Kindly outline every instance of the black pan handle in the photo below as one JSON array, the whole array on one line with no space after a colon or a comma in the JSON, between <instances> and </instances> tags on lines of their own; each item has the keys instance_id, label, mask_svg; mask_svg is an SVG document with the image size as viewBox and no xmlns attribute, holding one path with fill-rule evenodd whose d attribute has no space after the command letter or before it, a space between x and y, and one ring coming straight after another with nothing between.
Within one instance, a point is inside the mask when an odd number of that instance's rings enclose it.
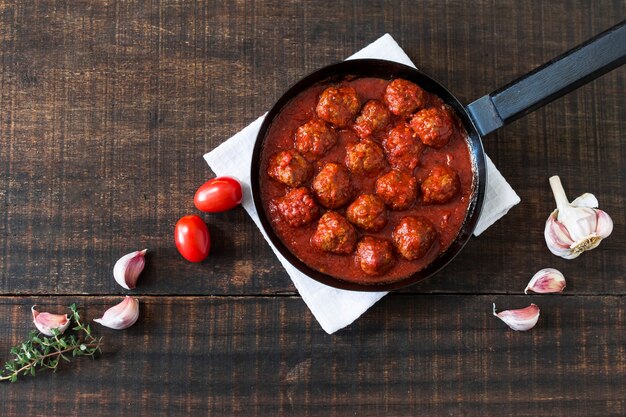
<instances>
[{"instance_id":1,"label":"black pan handle","mask_svg":"<svg viewBox=\"0 0 626 417\"><path fill-rule=\"evenodd\" d=\"M471 103L466 108L481 135L485 135L533 111L570 92L588 82L626 63L626 19L615 26L563 54L507 85Z\"/></svg>"}]
</instances>

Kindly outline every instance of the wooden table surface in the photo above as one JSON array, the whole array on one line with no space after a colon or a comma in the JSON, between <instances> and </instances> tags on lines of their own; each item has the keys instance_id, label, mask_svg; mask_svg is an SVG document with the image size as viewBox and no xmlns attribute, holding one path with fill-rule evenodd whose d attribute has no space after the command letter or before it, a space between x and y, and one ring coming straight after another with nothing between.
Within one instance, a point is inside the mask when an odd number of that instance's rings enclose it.
<instances>
[{"instance_id":1,"label":"wooden table surface","mask_svg":"<svg viewBox=\"0 0 626 417\"><path fill-rule=\"evenodd\" d=\"M0 385L1 414L5 416L170 416L291 415L295 416L516 415L605 416L626 414L626 235L626 165L626 71L622 67L485 138L486 151L521 198L521 203L478 238L473 238L458 258L436 277L385 297L353 324L330 336L316 322L267 244L242 207L220 215L203 215L215 240L209 259L197 265L180 258L173 244L173 227L179 216L197 212L192 201L196 188L213 175L201 157L267 110L290 85L313 70L341 60L388 31L415 62L467 104L622 20L626 12L624 0L422 2L178 1L123 2L119 1L0 1L0 360L8 360L10 347L24 339L31 327L30 306L56 312L75 302L93 319L127 293L112 278L112 265L122 254L145 247L150 250L138 289L131 291L142 303L139 323L124 332L94 327L105 339L104 354L95 361L82 358L58 371ZM543 237L543 223L554 206L547 179L558 173L571 197L592 191L615 222L614 234L595 250L569 262L548 253ZM502 308L519 308L534 302L541 307L541 320L531 332L513 332L491 315L492 301ZM564 295L523 295L523 288L537 269L558 267L568 279Z\"/></svg>"}]
</instances>

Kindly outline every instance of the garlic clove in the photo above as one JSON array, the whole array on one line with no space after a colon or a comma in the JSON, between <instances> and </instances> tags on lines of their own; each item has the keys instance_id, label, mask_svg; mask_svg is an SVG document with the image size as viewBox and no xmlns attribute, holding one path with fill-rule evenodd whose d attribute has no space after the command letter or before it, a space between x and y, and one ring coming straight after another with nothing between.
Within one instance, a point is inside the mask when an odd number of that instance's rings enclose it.
<instances>
[{"instance_id":1,"label":"garlic clove","mask_svg":"<svg viewBox=\"0 0 626 417\"><path fill-rule=\"evenodd\" d=\"M113 269L113 274L116 281L119 285L126 289L134 289L138 280L140 274L143 270L145 265L145 256L147 249L140 251L135 251L125 255L117 261Z\"/></svg>"},{"instance_id":2,"label":"garlic clove","mask_svg":"<svg viewBox=\"0 0 626 417\"><path fill-rule=\"evenodd\" d=\"M557 221L556 216L557 211L555 210L550 216L546 222L544 233L544 236L549 250L556 255L568 259L572 259L578 256L581 253L572 253L571 248L573 241L565 226Z\"/></svg>"},{"instance_id":3,"label":"garlic clove","mask_svg":"<svg viewBox=\"0 0 626 417\"><path fill-rule=\"evenodd\" d=\"M57 329L61 335L68 327L70 323L69 317L66 315L59 315L46 312L39 312L35 310L36 304L31 309L34 324L41 333L47 336L54 336L52 330Z\"/></svg>"},{"instance_id":4,"label":"garlic clove","mask_svg":"<svg viewBox=\"0 0 626 417\"><path fill-rule=\"evenodd\" d=\"M559 271L553 268L546 268L537 272L531 279L524 291L525 295L530 290L536 293L549 293L562 292L566 285L566 282L563 274Z\"/></svg>"},{"instance_id":5,"label":"garlic clove","mask_svg":"<svg viewBox=\"0 0 626 417\"><path fill-rule=\"evenodd\" d=\"M568 259L573 259L579 256L582 252L593 249L599 245L602 240L611 234L613 227L612 221L606 212L589 206L598 206L597 199L592 194L586 193L579 197L571 203L568 202L564 189L558 176L553 176L549 180L557 205L557 209L551 213L545 225L544 236L549 250L556 255Z\"/></svg>"},{"instance_id":6,"label":"garlic clove","mask_svg":"<svg viewBox=\"0 0 626 417\"><path fill-rule=\"evenodd\" d=\"M98 319L94 319L94 321L106 327L114 329L125 329L133 325L138 320L139 314L139 304L138 300L127 295L124 300L118 304L110 308L104 313L102 317Z\"/></svg>"},{"instance_id":7,"label":"garlic clove","mask_svg":"<svg viewBox=\"0 0 626 417\"><path fill-rule=\"evenodd\" d=\"M569 210L561 209L557 215L557 220L566 227L567 231L574 242L577 242L585 239L594 233L596 228L596 214L594 209L581 207L571 207Z\"/></svg>"},{"instance_id":8,"label":"garlic clove","mask_svg":"<svg viewBox=\"0 0 626 417\"><path fill-rule=\"evenodd\" d=\"M611 234L613 230L613 222L611 218L607 213L603 211L598 209L596 210L597 220L596 232L600 237L605 238Z\"/></svg>"},{"instance_id":9,"label":"garlic clove","mask_svg":"<svg viewBox=\"0 0 626 417\"><path fill-rule=\"evenodd\" d=\"M494 302L493 307L493 315L499 318L504 322L512 329L516 331L526 331L532 329L536 324L539 318L540 312L538 306L534 304L522 309L506 310L496 313L496 306Z\"/></svg>"}]
</instances>

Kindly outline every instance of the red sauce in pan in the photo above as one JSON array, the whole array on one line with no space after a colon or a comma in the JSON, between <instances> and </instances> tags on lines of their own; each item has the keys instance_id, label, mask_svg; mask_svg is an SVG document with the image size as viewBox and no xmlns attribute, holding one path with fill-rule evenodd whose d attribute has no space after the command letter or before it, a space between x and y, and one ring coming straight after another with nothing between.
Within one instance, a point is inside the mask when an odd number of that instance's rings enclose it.
<instances>
[{"instance_id":1,"label":"red sauce in pan","mask_svg":"<svg viewBox=\"0 0 626 417\"><path fill-rule=\"evenodd\" d=\"M396 261L391 269L380 275L369 275L363 272L356 259L355 251L349 254L336 254L319 250L311 245L310 240L317 227L317 220L304 226L292 227L271 209L271 201L286 194L291 188L269 177L267 171L270 157L278 151L294 149L294 135L298 127L311 120L316 118L316 107L321 93L330 85L316 85L304 91L289 102L274 120L266 136L261 156L260 188L265 211L268 215L275 232L290 251L311 268L336 278L361 284L389 283L405 278L426 267L453 242L463 224L473 190L473 173L466 133L451 109L449 110L453 120L453 133L448 143L439 149L425 145L417 165L411 172L417 180L418 188L435 165L445 165L451 167L459 174L460 190L450 201L440 204L424 204L420 190L414 204L408 209L399 211L387 210L388 220L385 228L376 232L368 232L355 227L359 238L368 235L392 241L392 231L401 218L410 215L422 216L430 220L437 230L437 238L424 257L410 261L395 253ZM313 162L314 177L325 163L332 162L345 166L346 144L360 141L352 124L343 128L332 127L338 134L338 142L319 159ZM357 91L361 106L372 98L382 101L389 81L376 78L359 78L332 85L336 87L352 87ZM376 175L366 176L350 174L350 180L354 191L351 202L360 193L375 194L375 182L378 177L391 170L389 162L385 159L385 168ZM391 120L385 129L374 133L369 137L380 144L391 129L404 121L409 121L412 115L400 116L391 114ZM439 97L425 92L423 108L443 106L443 101ZM345 216L349 203L335 210ZM303 186L311 188L312 178ZM320 215L328 210L320 206Z\"/></svg>"}]
</instances>

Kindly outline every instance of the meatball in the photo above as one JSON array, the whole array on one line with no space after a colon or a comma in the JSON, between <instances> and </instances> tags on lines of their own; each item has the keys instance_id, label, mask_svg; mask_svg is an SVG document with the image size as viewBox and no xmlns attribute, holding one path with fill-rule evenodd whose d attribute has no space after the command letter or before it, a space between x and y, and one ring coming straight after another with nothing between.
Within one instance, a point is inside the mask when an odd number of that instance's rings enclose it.
<instances>
[{"instance_id":1,"label":"meatball","mask_svg":"<svg viewBox=\"0 0 626 417\"><path fill-rule=\"evenodd\" d=\"M388 271L394 266L395 258L392 245L389 241L369 236L365 236L358 243L356 251L356 259L361 269L368 275L379 275Z\"/></svg>"},{"instance_id":2,"label":"meatball","mask_svg":"<svg viewBox=\"0 0 626 417\"><path fill-rule=\"evenodd\" d=\"M384 96L384 100L392 113L401 116L407 116L420 108L424 106L426 97L425 92L417 85L409 81L402 79L395 79L388 84Z\"/></svg>"},{"instance_id":3,"label":"meatball","mask_svg":"<svg viewBox=\"0 0 626 417\"><path fill-rule=\"evenodd\" d=\"M453 132L453 121L447 109L443 107L437 107L422 109L413 116L410 122L412 128L424 144L436 148L440 148L446 145L449 141Z\"/></svg>"},{"instance_id":4,"label":"meatball","mask_svg":"<svg viewBox=\"0 0 626 417\"><path fill-rule=\"evenodd\" d=\"M362 108L360 113L355 122L354 129L360 138L366 138L375 132L383 129L389 122L390 116L389 111L385 105L378 100L369 100Z\"/></svg>"},{"instance_id":5,"label":"meatball","mask_svg":"<svg viewBox=\"0 0 626 417\"><path fill-rule=\"evenodd\" d=\"M336 132L324 122L318 119L314 119L302 125L296 130L295 139L295 148L306 158L311 161L319 158L325 154L328 150L334 146L337 141Z\"/></svg>"},{"instance_id":6,"label":"meatball","mask_svg":"<svg viewBox=\"0 0 626 417\"><path fill-rule=\"evenodd\" d=\"M319 215L320 209L315 200L313 195L309 189L305 187L290 190L285 196L277 198L273 200L273 210L276 210L285 222L292 227L299 227L310 223L317 219Z\"/></svg>"},{"instance_id":7,"label":"meatball","mask_svg":"<svg viewBox=\"0 0 626 417\"><path fill-rule=\"evenodd\" d=\"M460 191L460 180L457 172L453 169L445 165L436 165L430 172L428 177L422 182L421 187L424 203L445 203L454 197Z\"/></svg>"},{"instance_id":8,"label":"meatball","mask_svg":"<svg viewBox=\"0 0 626 417\"><path fill-rule=\"evenodd\" d=\"M339 254L348 254L353 252L357 241L357 234L354 228L343 216L336 212L332 211L327 211L320 219L318 223L317 228L310 240L311 245L316 248L324 251Z\"/></svg>"},{"instance_id":9,"label":"meatball","mask_svg":"<svg viewBox=\"0 0 626 417\"><path fill-rule=\"evenodd\" d=\"M346 147L346 151L345 164L352 173L366 175L377 172L383 169L385 165L385 157L382 149L377 143L369 139L363 139L361 142L348 144Z\"/></svg>"},{"instance_id":10,"label":"meatball","mask_svg":"<svg viewBox=\"0 0 626 417\"><path fill-rule=\"evenodd\" d=\"M419 216L408 216L402 218L392 232L392 239L398 253L403 257L410 261L419 259L425 255L434 243L437 237L437 232L433 224L426 218Z\"/></svg>"},{"instance_id":11,"label":"meatball","mask_svg":"<svg viewBox=\"0 0 626 417\"><path fill-rule=\"evenodd\" d=\"M369 231L376 232L381 230L387 223L387 215L385 205L382 199L374 195L368 194L362 194L353 201L347 209L346 214L349 221L360 228Z\"/></svg>"},{"instance_id":12,"label":"meatball","mask_svg":"<svg viewBox=\"0 0 626 417\"><path fill-rule=\"evenodd\" d=\"M311 176L313 172L313 168L311 164L297 152L293 150L289 150L276 153L270 157L268 168L268 175L272 178L290 187L297 187L305 183Z\"/></svg>"},{"instance_id":13,"label":"meatball","mask_svg":"<svg viewBox=\"0 0 626 417\"><path fill-rule=\"evenodd\" d=\"M313 180L312 187L316 195L318 200L323 206L331 209L340 207L346 204L350 199L352 194L349 175L346 169L341 165L334 163L327 163L321 170Z\"/></svg>"},{"instance_id":14,"label":"meatball","mask_svg":"<svg viewBox=\"0 0 626 417\"><path fill-rule=\"evenodd\" d=\"M409 208L413 203L417 196L417 180L411 175L405 172L396 170L393 170L378 178L375 185L376 191L376 195L383 199L386 205L393 210L403 210Z\"/></svg>"},{"instance_id":15,"label":"meatball","mask_svg":"<svg viewBox=\"0 0 626 417\"><path fill-rule=\"evenodd\" d=\"M341 128L349 126L361 107L360 100L355 89L351 87L329 87L323 91L320 97L316 108L316 112L319 117L329 123Z\"/></svg>"},{"instance_id":16,"label":"meatball","mask_svg":"<svg viewBox=\"0 0 626 417\"><path fill-rule=\"evenodd\" d=\"M411 171L418 165L419 160L423 147L420 141L415 139L414 133L408 124L401 124L390 131L388 136L383 142L383 146L388 160L391 166L396 169Z\"/></svg>"}]
</instances>

